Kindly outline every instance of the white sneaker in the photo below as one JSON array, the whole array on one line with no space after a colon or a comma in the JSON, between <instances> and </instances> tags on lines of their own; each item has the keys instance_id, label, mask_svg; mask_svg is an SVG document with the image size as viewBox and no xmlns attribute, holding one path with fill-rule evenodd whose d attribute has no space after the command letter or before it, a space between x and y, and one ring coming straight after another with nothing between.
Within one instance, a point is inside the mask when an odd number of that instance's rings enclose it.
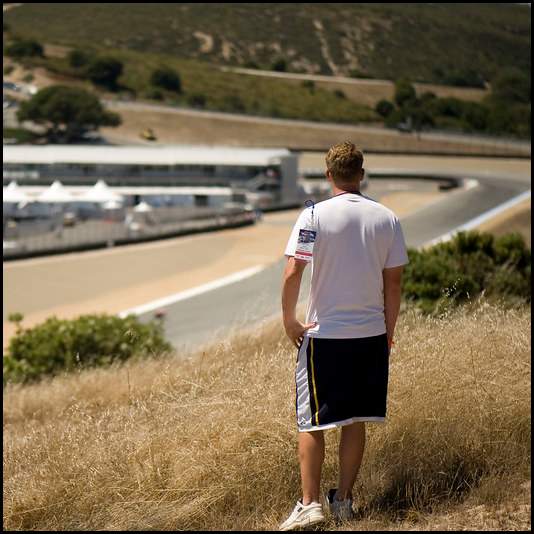
<instances>
[{"instance_id":1,"label":"white sneaker","mask_svg":"<svg viewBox=\"0 0 534 534\"><path fill-rule=\"evenodd\" d=\"M322 504L315 502L313 502L308 505L304 506L301 501L298 501L293 511L287 520L280 525L279 530L286 531L308 526L324 521L325 519L322 509Z\"/></svg>"},{"instance_id":2,"label":"white sneaker","mask_svg":"<svg viewBox=\"0 0 534 534\"><path fill-rule=\"evenodd\" d=\"M336 520L344 521L352 519L355 517L352 507L353 502L351 498L348 498L344 500L336 500L335 497L338 488L334 488L329 490L326 496L330 511Z\"/></svg>"}]
</instances>

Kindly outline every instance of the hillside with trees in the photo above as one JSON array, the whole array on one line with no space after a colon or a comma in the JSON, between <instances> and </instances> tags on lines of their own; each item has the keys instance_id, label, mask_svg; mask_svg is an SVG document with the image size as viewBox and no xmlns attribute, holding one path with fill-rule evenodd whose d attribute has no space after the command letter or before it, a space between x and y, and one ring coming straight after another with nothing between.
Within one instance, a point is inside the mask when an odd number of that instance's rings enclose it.
<instances>
[{"instance_id":1,"label":"hillside with trees","mask_svg":"<svg viewBox=\"0 0 534 534\"><path fill-rule=\"evenodd\" d=\"M117 48L166 54L185 59L198 59L212 63L284 71L392 79L404 77L417 81L464 86L482 86L493 79L502 67L509 66L530 72L530 7L517 4L487 4L367 3L363 4L327 3L300 4L290 3L255 4L153 3L71 3L21 4L5 13L5 22L11 33L47 43L73 45L101 43L107 48Z\"/></svg>"}]
</instances>

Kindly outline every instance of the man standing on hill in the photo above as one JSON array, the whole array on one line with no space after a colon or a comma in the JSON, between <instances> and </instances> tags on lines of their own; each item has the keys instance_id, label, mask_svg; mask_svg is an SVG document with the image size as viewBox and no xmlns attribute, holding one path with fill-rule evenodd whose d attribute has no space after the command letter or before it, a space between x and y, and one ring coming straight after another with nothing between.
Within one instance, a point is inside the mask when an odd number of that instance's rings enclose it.
<instances>
[{"instance_id":1,"label":"man standing on hill","mask_svg":"<svg viewBox=\"0 0 534 534\"><path fill-rule=\"evenodd\" d=\"M291 530L324 521L320 495L320 480L325 451L323 430L342 426L339 450L339 486L328 491L326 497L330 510L336 519L352 518L352 492L364 452L365 438L365 421L385 421L389 356L400 305L402 267L409 261L399 220L392 211L360 193L360 184L364 176L363 155L352 143L346 142L332 147L326 156L327 178L332 184L333 197L303 210L292 231L285 253L288 258L284 274L282 294L283 321L286 333L298 349L296 372L296 412L299 434L298 447L303 495L286 521L280 525L280 530ZM303 270L312 262L311 286L306 323L299 322L295 315Z\"/></svg>"}]
</instances>

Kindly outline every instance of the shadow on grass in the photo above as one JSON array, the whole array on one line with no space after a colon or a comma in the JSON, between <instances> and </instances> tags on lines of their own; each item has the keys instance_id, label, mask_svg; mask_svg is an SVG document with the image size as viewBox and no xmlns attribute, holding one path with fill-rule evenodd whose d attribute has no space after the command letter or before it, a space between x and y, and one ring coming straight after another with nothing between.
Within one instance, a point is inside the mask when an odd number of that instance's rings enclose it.
<instances>
[{"instance_id":1,"label":"shadow on grass","mask_svg":"<svg viewBox=\"0 0 534 534\"><path fill-rule=\"evenodd\" d=\"M363 519L376 514L384 516L393 521L400 521L415 517L420 513L431 513L437 506L449 503L458 503L464 500L474 488L478 486L483 476L487 473L487 469L482 463L458 459L449 464L445 470L440 466L439 470L431 471L424 469L400 469L392 475L391 481L383 492L373 497L361 506L355 509L356 519Z\"/></svg>"}]
</instances>

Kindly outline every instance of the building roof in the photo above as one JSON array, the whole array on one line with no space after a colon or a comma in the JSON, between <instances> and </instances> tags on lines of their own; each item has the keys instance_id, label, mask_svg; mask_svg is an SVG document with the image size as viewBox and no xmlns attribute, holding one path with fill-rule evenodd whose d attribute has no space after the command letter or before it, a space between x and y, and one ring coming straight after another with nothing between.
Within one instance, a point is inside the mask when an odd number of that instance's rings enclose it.
<instances>
[{"instance_id":1,"label":"building roof","mask_svg":"<svg viewBox=\"0 0 534 534\"><path fill-rule=\"evenodd\" d=\"M201 186L183 187L179 186L173 187L127 186L109 186L108 189L114 193L120 195L130 196L137 195L181 195L179 196L190 195L225 196L233 195L234 190L229 187L211 187ZM17 186L17 190L33 200L51 186ZM73 201L89 192L93 187L81 186L64 186L64 189L73 195ZM9 186L3 188L4 197L8 192Z\"/></svg>"},{"instance_id":2,"label":"building roof","mask_svg":"<svg viewBox=\"0 0 534 534\"><path fill-rule=\"evenodd\" d=\"M4 164L105 164L148 165L240 165L261 166L279 163L280 159L291 154L287 149L268 149L198 146L174 145L147 146L143 145L120 146L68 145L3 145L3 160Z\"/></svg>"}]
</instances>

